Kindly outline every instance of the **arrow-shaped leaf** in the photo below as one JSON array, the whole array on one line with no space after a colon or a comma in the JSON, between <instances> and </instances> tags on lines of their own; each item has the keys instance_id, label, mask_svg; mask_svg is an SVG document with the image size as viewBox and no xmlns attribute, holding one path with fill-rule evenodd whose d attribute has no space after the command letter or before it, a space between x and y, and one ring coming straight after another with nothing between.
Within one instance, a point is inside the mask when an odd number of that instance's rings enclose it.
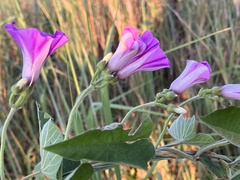
<instances>
[{"instance_id":1,"label":"arrow-shaped leaf","mask_svg":"<svg viewBox=\"0 0 240 180\"><path fill-rule=\"evenodd\" d=\"M138 167L146 169L147 167L147 163L153 155L154 157L155 151L153 144L147 139L152 131L152 123L150 118L145 115L144 114L142 123L133 135L129 135L130 129L124 131L122 125L118 125L114 128L110 128L90 130L84 133L69 140L50 146L45 148L45 150L53 152L67 158L74 160L87 159L95 161L99 161L111 163L123 164L127 164Z\"/></svg>"},{"instance_id":2,"label":"arrow-shaped leaf","mask_svg":"<svg viewBox=\"0 0 240 180\"><path fill-rule=\"evenodd\" d=\"M232 106L233 107L231 107L224 109L218 110L203 117L201 117L201 119L204 123L206 125L210 128L217 132L218 134L224 138L226 138L228 141L237 146L240 147L240 108Z\"/></svg>"}]
</instances>

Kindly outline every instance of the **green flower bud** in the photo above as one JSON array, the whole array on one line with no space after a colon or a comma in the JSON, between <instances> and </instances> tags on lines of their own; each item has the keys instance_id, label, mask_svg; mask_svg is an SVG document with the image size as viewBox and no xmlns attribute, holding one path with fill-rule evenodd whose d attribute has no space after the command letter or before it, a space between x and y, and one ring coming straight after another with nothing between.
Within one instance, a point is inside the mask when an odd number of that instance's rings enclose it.
<instances>
[{"instance_id":1,"label":"green flower bud","mask_svg":"<svg viewBox=\"0 0 240 180\"><path fill-rule=\"evenodd\" d=\"M168 100L172 100L175 99L178 95L173 92L174 91L171 91L167 92L165 97L167 101Z\"/></svg>"},{"instance_id":2,"label":"green flower bud","mask_svg":"<svg viewBox=\"0 0 240 180\"><path fill-rule=\"evenodd\" d=\"M97 66L98 70L102 71L106 69L108 62L112 56L112 53L111 52L109 53L99 62L98 62Z\"/></svg>"}]
</instances>

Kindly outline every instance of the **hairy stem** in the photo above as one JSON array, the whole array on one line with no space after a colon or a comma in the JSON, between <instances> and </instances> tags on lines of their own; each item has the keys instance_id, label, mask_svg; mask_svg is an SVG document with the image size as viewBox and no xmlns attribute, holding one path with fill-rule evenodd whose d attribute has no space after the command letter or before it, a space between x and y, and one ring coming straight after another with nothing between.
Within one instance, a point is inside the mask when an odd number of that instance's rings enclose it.
<instances>
[{"instance_id":1,"label":"hairy stem","mask_svg":"<svg viewBox=\"0 0 240 180\"><path fill-rule=\"evenodd\" d=\"M224 140L220 140L210 144L198 150L198 152L194 155L194 159L200 158L199 157L200 155L209 150L217 147L222 146L229 144L230 144L227 140L223 139Z\"/></svg>"},{"instance_id":2,"label":"hairy stem","mask_svg":"<svg viewBox=\"0 0 240 180\"><path fill-rule=\"evenodd\" d=\"M4 167L4 153L5 147L6 135L8 126L13 116L17 110L18 109L11 108L11 109L5 121L2 129L1 140L0 158L0 168L1 180L5 180Z\"/></svg>"},{"instance_id":3,"label":"hairy stem","mask_svg":"<svg viewBox=\"0 0 240 180\"><path fill-rule=\"evenodd\" d=\"M77 98L73 107L71 110L68 120L67 127L65 133L64 141L65 140L67 140L70 133L71 126L73 122L75 113L85 97L89 94L94 90L94 86L90 85L77 97Z\"/></svg>"},{"instance_id":4,"label":"hairy stem","mask_svg":"<svg viewBox=\"0 0 240 180\"><path fill-rule=\"evenodd\" d=\"M125 116L122 120L121 123L124 123L129 117L133 112L141 108L148 107L154 107L155 105L155 101L154 101L152 102L151 102L137 106L131 109Z\"/></svg>"},{"instance_id":5,"label":"hairy stem","mask_svg":"<svg viewBox=\"0 0 240 180\"><path fill-rule=\"evenodd\" d=\"M156 149L157 147L160 143L163 138L164 135L167 129L168 125L170 121L173 117L175 114L176 113L171 113L166 121L164 125L161 133L156 143L156 147L155 145ZM184 106L184 105L189 103L195 100L196 100L201 98L203 98L198 95L194 96L191 98L183 102L179 105L179 107Z\"/></svg>"},{"instance_id":6,"label":"hairy stem","mask_svg":"<svg viewBox=\"0 0 240 180\"><path fill-rule=\"evenodd\" d=\"M166 147L161 147L156 150L158 151L166 151L171 152L179 156L179 157L188 159L192 161L194 160L192 155L190 155L184 152L174 148Z\"/></svg>"}]
</instances>

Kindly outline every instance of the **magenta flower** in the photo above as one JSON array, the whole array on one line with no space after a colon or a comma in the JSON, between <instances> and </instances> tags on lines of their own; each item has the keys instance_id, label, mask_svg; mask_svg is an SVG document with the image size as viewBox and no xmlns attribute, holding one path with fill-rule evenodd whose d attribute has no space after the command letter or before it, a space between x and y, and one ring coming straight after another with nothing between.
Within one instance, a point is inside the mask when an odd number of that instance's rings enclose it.
<instances>
[{"instance_id":1,"label":"magenta flower","mask_svg":"<svg viewBox=\"0 0 240 180\"><path fill-rule=\"evenodd\" d=\"M172 82L169 89L176 93L176 94L180 94L189 88L196 84L202 83L210 79L211 68L207 61L197 62L193 60L187 60L187 65L186 67L180 76Z\"/></svg>"},{"instance_id":2,"label":"magenta flower","mask_svg":"<svg viewBox=\"0 0 240 180\"><path fill-rule=\"evenodd\" d=\"M42 66L45 62L48 56L50 55L57 49L66 43L68 40L67 36L62 32L60 31L56 31L54 35L51 35L44 32L42 32L35 28L19 28L19 29L14 26L15 22L11 23L13 24L9 24L5 25L5 28L21 48L23 57L23 63L22 78L27 78L29 82L29 86L36 82L39 77L41 68Z\"/></svg>"},{"instance_id":3,"label":"magenta flower","mask_svg":"<svg viewBox=\"0 0 240 180\"><path fill-rule=\"evenodd\" d=\"M221 90L220 93L223 97L230 99L240 100L240 84L229 84L225 85L219 89Z\"/></svg>"},{"instance_id":4,"label":"magenta flower","mask_svg":"<svg viewBox=\"0 0 240 180\"><path fill-rule=\"evenodd\" d=\"M170 63L168 59L162 49L160 49L159 42L148 29L143 33L141 37L139 37L140 33L141 32L129 26L127 26L124 30L122 38L116 51L113 55L109 61L108 68L109 71L115 74L118 78L123 79L134 73L138 71L152 71L157 70L163 68L170 67Z\"/></svg>"}]
</instances>

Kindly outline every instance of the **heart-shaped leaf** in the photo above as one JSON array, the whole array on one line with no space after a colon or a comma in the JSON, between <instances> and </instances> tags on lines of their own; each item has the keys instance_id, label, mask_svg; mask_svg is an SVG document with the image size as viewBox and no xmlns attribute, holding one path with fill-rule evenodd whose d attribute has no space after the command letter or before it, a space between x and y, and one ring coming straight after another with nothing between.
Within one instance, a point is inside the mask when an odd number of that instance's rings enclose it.
<instances>
[{"instance_id":1,"label":"heart-shaped leaf","mask_svg":"<svg viewBox=\"0 0 240 180\"><path fill-rule=\"evenodd\" d=\"M196 134L195 129L195 116L194 116L191 118L184 118L181 114L172 124L168 130L168 131L172 137L173 137L179 142L183 142L188 140L194 138Z\"/></svg>"}]
</instances>

